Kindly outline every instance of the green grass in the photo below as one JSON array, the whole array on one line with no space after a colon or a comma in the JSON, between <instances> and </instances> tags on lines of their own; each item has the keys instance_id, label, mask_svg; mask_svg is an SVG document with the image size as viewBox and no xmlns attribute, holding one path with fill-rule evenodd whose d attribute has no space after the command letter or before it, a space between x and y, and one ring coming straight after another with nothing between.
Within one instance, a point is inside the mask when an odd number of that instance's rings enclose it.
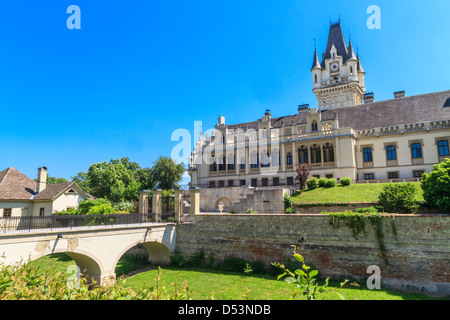
<instances>
[{"instance_id":1,"label":"green grass","mask_svg":"<svg viewBox=\"0 0 450 320\"><path fill-rule=\"evenodd\" d=\"M298 195L291 197L294 204L326 203L337 203L360 202L377 202L378 196L386 184L372 183L368 183L366 184L353 184L346 186L339 185L332 188L319 188L312 190L304 190ZM416 200L423 201L423 193L419 182L412 182L412 184L416 186L417 191Z\"/></svg>"},{"instance_id":2,"label":"green grass","mask_svg":"<svg viewBox=\"0 0 450 320\"><path fill-rule=\"evenodd\" d=\"M175 285L179 288L186 280L191 292L191 298L199 300L215 299L220 300L237 300L241 299L256 300L291 300L295 289L293 285L282 281L277 281L274 275L260 275L204 269L189 269L169 266L162 269L162 276L158 286L164 285L169 293L173 291ZM117 276L128 274L134 270L139 269L143 271L131 276L125 276L126 281L122 285L138 290L144 287L154 287L156 283L157 271L155 267L148 266L142 260L124 256L119 262L116 271ZM338 290L348 300L415 300L432 299L419 294L409 294L386 290L370 290L365 287L365 283L358 282L362 287L351 287ZM49 255L31 262L34 266L63 272L71 265L76 263L64 254ZM340 299L334 292L327 292L319 296L319 299L332 300ZM330 288L336 289L340 284L336 281L330 281ZM318 284L324 284L322 279ZM142 268L147 268L144 272Z\"/></svg>"}]
</instances>

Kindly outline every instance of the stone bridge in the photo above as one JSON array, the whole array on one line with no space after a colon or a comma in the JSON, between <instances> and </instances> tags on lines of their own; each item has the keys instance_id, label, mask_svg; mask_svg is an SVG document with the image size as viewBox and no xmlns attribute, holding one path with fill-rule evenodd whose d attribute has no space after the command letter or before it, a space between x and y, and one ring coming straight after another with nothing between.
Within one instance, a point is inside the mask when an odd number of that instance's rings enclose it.
<instances>
[{"instance_id":1,"label":"stone bridge","mask_svg":"<svg viewBox=\"0 0 450 320\"><path fill-rule=\"evenodd\" d=\"M96 226L75 228L67 230L47 230L5 233L0 235L0 264L9 265L19 263L26 263L46 255L57 253L64 253L70 256L81 270L82 274L102 285L116 280L115 268L119 260L126 251L141 243L147 250L149 254L149 262L162 265L169 263L171 254L175 249L176 241L176 225L172 223L145 223L137 225Z\"/></svg>"}]
</instances>

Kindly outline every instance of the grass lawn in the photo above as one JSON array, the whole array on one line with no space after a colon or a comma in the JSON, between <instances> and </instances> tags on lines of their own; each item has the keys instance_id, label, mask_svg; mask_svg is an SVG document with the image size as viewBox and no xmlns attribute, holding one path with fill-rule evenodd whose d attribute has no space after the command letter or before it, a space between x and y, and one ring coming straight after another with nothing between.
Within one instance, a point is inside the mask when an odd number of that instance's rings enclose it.
<instances>
[{"instance_id":1,"label":"grass lawn","mask_svg":"<svg viewBox=\"0 0 450 320\"><path fill-rule=\"evenodd\" d=\"M366 183L364 184L352 184L348 186L337 185L336 187L330 188L319 188L312 190L304 190L298 195L291 198L294 204L325 203L336 203L359 202L377 202L378 196L386 184L372 183ZM423 193L419 182L412 182L412 184L416 186L417 191L416 198L418 200L423 200Z\"/></svg>"},{"instance_id":2,"label":"grass lawn","mask_svg":"<svg viewBox=\"0 0 450 320\"><path fill-rule=\"evenodd\" d=\"M258 275L202 269L187 269L168 266L162 268L162 276L158 286L164 285L169 293L174 291L174 284L180 288L186 279L192 298L196 300L206 300L210 299L221 300L291 300L295 289L293 285L282 281L277 281L274 275ZM156 283L157 271L155 267L148 266L144 261L125 256L119 262L115 271L118 276L125 275L126 281L122 285L138 290L144 287L154 287ZM351 287L338 290L348 300L421 300L430 298L417 294L408 294L385 290L370 290L365 287L365 283L359 283L361 287ZM34 266L64 273L68 266L76 264L65 254L50 255L31 262ZM327 292L319 296L319 299L332 300L340 300L335 292ZM340 284L336 281L330 281L330 288L336 289ZM318 283L323 284L323 280ZM304 298L300 296L296 298Z\"/></svg>"}]
</instances>

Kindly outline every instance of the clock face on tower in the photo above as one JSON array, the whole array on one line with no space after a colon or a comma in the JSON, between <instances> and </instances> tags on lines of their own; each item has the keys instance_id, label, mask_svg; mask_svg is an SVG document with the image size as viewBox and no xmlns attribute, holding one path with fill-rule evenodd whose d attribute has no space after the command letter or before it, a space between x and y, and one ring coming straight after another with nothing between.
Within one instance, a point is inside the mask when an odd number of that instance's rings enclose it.
<instances>
[{"instance_id":1,"label":"clock face on tower","mask_svg":"<svg viewBox=\"0 0 450 320\"><path fill-rule=\"evenodd\" d=\"M334 72L338 70L339 66L337 63L335 63L331 65L331 70Z\"/></svg>"}]
</instances>

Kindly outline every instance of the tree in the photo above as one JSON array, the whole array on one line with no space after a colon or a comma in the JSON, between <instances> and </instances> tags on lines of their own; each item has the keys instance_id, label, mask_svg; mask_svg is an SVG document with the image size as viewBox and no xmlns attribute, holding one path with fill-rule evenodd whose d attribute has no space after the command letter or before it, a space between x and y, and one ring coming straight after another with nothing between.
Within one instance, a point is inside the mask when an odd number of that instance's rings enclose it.
<instances>
[{"instance_id":1,"label":"tree","mask_svg":"<svg viewBox=\"0 0 450 320\"><path fill-rule=\"evenodd\" d=\"M432 171L428 174L424 173L423 175L423 179L421 182L421 186L423 190L423 196L428 206L437 208L445 212L450 212L450 159L446 159L446 161L441 163L434 166Z\"/></svg>"},{"instance_id":2,"label":"tree","mask_svg":"<svg viewBox=\"0 0 450 320\"><path fill-rule=\"evenodd\" d=\"M135 173L131 170L141 168L135 163L131 163L128 158L123 158L120 160L116 160L112 159L108 162L96 163L90 166L86 176L88 183L93 195L98 198L105 198L113 202L119 202L124 200L131 201L137 200L139 197L140 184L135 177Z\"/></svg>"},{"instance_id":3,"label":"tree","mask_svg":"<svg viewBox=\"0 0 450 320\"><path fill-rule=\"evenodd\" d=\"M171 158L164 156L160 156L154 163L152 170L153 175L154 179L157 183L157 186L159 189L166 190L174 189L179 187L179 183L182 179L182 176L185 171L185 168L183 164L176 164Z\"/></svg>"},{"instance_id":4,"label":"tree","mask_svg":"<svg viewBox=\"0 0 450 320\"><path fill-rule=\"evenodd\" d=\"M59 178L48 176L47 179L47 184L51 184L66 183L68 182L68 180L64 178ZM34 181L37 181L37 179L34 179Z\"/></svg>"},{"instance_id":5,"label":"tree","mask_svg":"<svg viewBox=\"0 0 450 320\"><path fill-rule=\"evenodd\" d=\"M306 182L311 169L311 164L308 162L302 164L298 163L296 166L296 170L297 174L296 181L298 181L298 183L300 190L302 190L306 188Z\"/></svg>"},{"instance_id":6,"label":"tree","mask_svg":"<svg viewBox=\"0 0 450 320\"><path fill-rule=\"evenodd\" d=\"M76 176L72 177L71 176L71 180L75 182L82 190L90 194L92 194L92 191L90 187L89 188L89 183L86 172L79 172Z\"/></svg>"}]
</instances>

